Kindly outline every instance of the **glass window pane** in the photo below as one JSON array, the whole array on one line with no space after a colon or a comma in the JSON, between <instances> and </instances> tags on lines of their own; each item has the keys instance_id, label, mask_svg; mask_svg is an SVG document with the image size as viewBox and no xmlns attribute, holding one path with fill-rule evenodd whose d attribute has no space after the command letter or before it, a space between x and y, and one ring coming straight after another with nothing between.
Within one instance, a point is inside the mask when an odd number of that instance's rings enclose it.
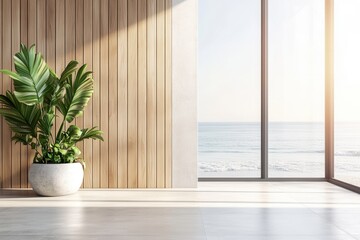
<instances>
[{"instance_id":1,"label":"glass window pane","mask_svg":"<svg viewBox=\"0 0 360 240\"><path fill-rule=\"evenodd\" d=\"M199 164L199 177L260 177L260 96L261 92L260 83L260 63L261 47L260 43L261 19L261 9L260 0L199 0L198 80L199 78L198 89L199 136L198 143L199 154L198 158Z\"/></svg>"},{"instance_id":2,"label":"glass window pane","mask_svg":"<svg viewBox=\"0 0 360 240\"><path fill-rule=\"evenodd\" d=\"M360 52L360 30L359 26L360 18L359 12L360 6L360 1L356 0L336 0L334 7L334 87L334 113L335 127L334 131L335 137L335 178L349 183L355 185L360 186L360 93L360 80L358 72L360 64L359 58Z\"/></svg>"},{"instance_id":3,"label":"glass window pane","mask_svg":"<svg viewBox=\"0 0 360 240\"><path fill-rule=\"evenodd\" d=\"M268 68L269 108L269 177L324 177L324 72L324 0L269 0L268 58L269 64Z\"/></svg>"}]
</instances>

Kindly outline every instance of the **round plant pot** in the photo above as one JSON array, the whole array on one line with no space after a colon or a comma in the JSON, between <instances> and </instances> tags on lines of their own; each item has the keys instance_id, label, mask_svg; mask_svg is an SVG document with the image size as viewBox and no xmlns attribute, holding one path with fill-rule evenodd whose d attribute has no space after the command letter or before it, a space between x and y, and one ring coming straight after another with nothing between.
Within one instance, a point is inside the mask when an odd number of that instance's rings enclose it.
<instances>
[{"instance_id":1,"label":"round plant pot","mask_svg":"<svg viewBox=\"0 0 360 240\"><path fill-rule=\"evenodd\" d=\"M74 193L78 191L82 183L84 174L83 167L81 163L73 163L51 164L47 164L33 163L30 168L29 173L29 181L33 189L38 195L45 196L59 196L66 195Z\"/></svg>"}]
</instances>

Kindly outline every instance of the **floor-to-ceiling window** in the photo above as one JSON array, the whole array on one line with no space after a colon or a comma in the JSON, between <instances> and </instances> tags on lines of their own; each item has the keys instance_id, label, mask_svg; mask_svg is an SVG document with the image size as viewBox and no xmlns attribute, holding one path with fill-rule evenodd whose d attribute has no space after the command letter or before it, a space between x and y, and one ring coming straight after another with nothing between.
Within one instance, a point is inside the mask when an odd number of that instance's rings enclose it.
<instances>
[{"instance_id":1,"label":"floor-to-ceiling window","mask_svg":"<svg viewBox=\"0 0 360 240\"><path fill-rule=\"evenodd\" d=\"M360 81L357 76L360 37L359 18L360 0L264 0L260 1L240 0L228 0L219 2L215 0L199 0L199 7L199 152L199 177L259 177L262 169L261 177L278 178L324 178L326 165L327 180L340 184L338 180L360 187L360 110ZM261 129L261 116L265 127ZM261 61L265 62L266 68L262 68ZM325 131L325 113L327 126ZM327 143L325 150L325 135Z\"/></svg>"},{"instance_id":2,"label":"floor-to-ceiling window","mask_svg":"<svg viewBox=\"0 0 360 240\"><path fill-rule=\"evenodd\" d=\"M199 103L198 107L199 117L199 177L260 177L260 134L261 86L260 82L261 66L261 1L243 0L199 0L199 7ZM324 177L324 40L324 0L268 0L268 101L269 111L268 135L269 177Z\"/></svg>"},{"instance_id":3,"label":"floor-to-ceiling window","mask_svg":"<svg viewBox=\"0 0 360 240\"><path fill-rule=\"evenodd\" d=\"M324 0L268 0L268 74L269 138L268 146L269 166L269 177L324 177L324 88L325 84L324 73L324 45L325 41L324 30L325 19L324 14Z\"/></svg>"},{"instance_id":4,"label":"floor-to-ceiling window","mask_svg":"<svg viewBox=\"0 0 360 240\"><path fill-rule=\"evenodd\" d=\"M360 29L359 25L360 19L359 8L360 10L360 1L356 0L335 0L334 3L334 119L335 123L334 130L334 143L335 153L334 157L335 163L335 178L354 185L360 186L360 81L359 70L360 62L359 58L360 54Z\"/></svg>"},{"instance_id":5,"label":"floor-to-ceiling window","mask_svg":"<svg viewBox=\"0 0 360 240\"><path fill-rule=\"evenodd\" d=\"M261 92L260 77L261 49L260 45L261 15L261 0L199 0L198 73L198 117L199 121L198 130L198 147L199 151L198 160L198 167L199 177L260 177L260 96Z\"/></svg>"}]
</instances>

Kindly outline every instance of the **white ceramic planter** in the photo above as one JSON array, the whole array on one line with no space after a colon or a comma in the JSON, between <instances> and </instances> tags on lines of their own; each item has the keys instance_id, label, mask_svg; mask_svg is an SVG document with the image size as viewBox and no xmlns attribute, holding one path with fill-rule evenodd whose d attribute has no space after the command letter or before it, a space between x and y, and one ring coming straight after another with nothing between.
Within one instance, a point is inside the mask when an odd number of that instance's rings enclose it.
<instances>
[{"instance_id":1,"label":"white ceramic planter","mask_svg":"<svg viewBox=\"0 0 360 240\"><path fill-rule=\"evenodd\" d=\"M84 174L82 164L80 163L74 163L52 164L45 164L33 163L30 168L29 173L29 181L34 191L38 194L44 196L59 196L66 195L74 193L78 191L82 183Z\"/></svg>"}]
</instances>

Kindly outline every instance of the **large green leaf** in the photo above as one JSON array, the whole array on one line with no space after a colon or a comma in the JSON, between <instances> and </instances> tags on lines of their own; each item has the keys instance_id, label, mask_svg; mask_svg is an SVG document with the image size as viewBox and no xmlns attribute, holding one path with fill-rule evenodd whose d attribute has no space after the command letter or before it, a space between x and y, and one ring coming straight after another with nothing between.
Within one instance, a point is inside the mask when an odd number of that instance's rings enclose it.
<instances>
[{"instance_id":1,"label":"large green leaf","mask_svg":"<svg viewBox=\"0 0 360 240\"><path fill-rule=\"evenodd\" d=\"M35 53L35 46L30 47L29 49L22 44L21 44L20 48L21 48L20 52L16 53L14 59L15 68L16 72L12 72L8 70L0 70L1 72L10 76L14 81L14 93L16 97L19 101L28 105L32 105L42 103L44 99L44 95L50 90L50 86L46 83L49 77L49 70L43 58L40 53Z\"/></svg>"},{"instance_id":2,"label":"large green leaf","mask_svg":"<svg viewBox=\"0 0 360 240\"><path fill-rule=\"evenodd\" d=\"M74 81L72 81L72 75L67 76L66 92L63 101L58 102L58 108L64 117L67 122L73 122L74 118L82 114L84 108L87 104L93 92L93 80L90 72L86 72L86 65L83 65L78 71Z\"/></svg>"},{"instance_id":3,"label":"large green leaf","mask_svg":"<svg viewBox=\"0 0 360 240\"><path fill-rule=\"evenodd\" d=\"M37 134L37 124L39 120L41 113L39 109L35 106L29 106L23 103L19 102L14 94L7 90L6 95L0 95L0 102L4 106L0 110L0 115L2 115L5 119L14 133L20 135L30 135L36 138Z\"/></svg>"},{"instance_id":4,"label":"large green leaf","mask_svg":"<svg viewBox=\"0 0 360 240\"><path fill-rule=\"evenodd\" d=\"M55 115L50 113L46 113L43 117L39 119L38 124L39 131L42 135L47 136L47 137L51 135L51 130L53 126L54 118L55 120Z\"/></svg>"},{"instance_id":5,"label":"large green leaf","mask_svg":"<svg viewBox=\"0 0 360 240\"><path fill-rule=\"evenodd\" d=\"M59 81L62 83L68 79L77 69L78 62L76 61L70 61L62 73L60 77Z\"/></svg>"},{"instance_id":6,"label":"large green leaf","mask_svg":"<svg viewBox=\"0 0 360 240\"><path fill-rule=\"evenodd\" d=\"M77 141L78 142L87 139L92 139L96 140L97 139L103 141L104 141L103 137L101 136L103 132L97 129L95 128L97 127L95 127L88 129L89 128L81 129L82 133L80 137Z\"/></svg>"},{"instance_id":7,"label":"large green leaf","mask_svg":"<svg viewBox=\"0 0 360 240\"><path fill-rule=\"evenodd\" d=\"M51 90L45 95L45 106L47 111L51 110L52 107L58 105L59 101L63 99L65 90L64 92L65 87L68 83L69 79L76 70L77 68L76 69L78 62L76 61L70 61L62 73L59 79L56 74L56 73L49 69L50 73L48 84L49 85Z\"/></svg>"}]
</instances>

